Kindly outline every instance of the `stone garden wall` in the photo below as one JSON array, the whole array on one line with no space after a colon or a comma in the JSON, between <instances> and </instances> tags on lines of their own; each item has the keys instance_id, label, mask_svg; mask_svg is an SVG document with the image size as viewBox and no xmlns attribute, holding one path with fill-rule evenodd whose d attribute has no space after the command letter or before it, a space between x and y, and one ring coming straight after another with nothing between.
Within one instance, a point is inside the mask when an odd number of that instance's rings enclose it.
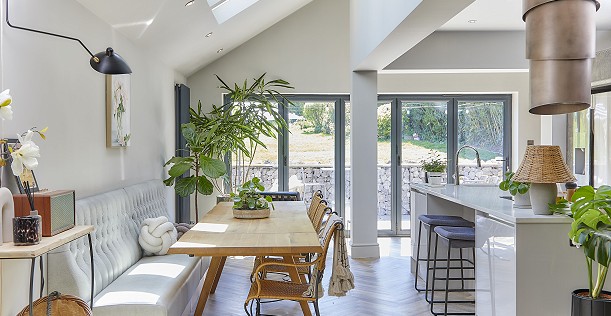
<instances>
[{"instance_id":1,"label":"stone garden wall","mask_svg":"<svg viewBox=\"0 0 611 316\"><path fill-rule=\"evenodd\" d=\"M290 167L289 172L289 190L294 191L299 191L306 200L310 197L315 190L322 190L325 197L328 201L335 201L334 188L335 183L333 166L317 165L304 165L297 167ZM502 178L502 165L496 164L484 164L481 168L473 166L459 166L459 171L464 176L463 181L469 181L491 183L498 184ZM389 165L378 165L378 216L382 217L390 215L391 203L391 173ZM404 165L402 172L403 183L402 188L402 211L404 215L409 214L410 198L410 184L415 183L424 183L425 173L419 165ZM259 177L267 190L272 191L277 191L277 166L259 165L251 167L251 175ZM347 169L345 186L346 198L350 200L350 169Z\"/></svg>"}]
</instances>

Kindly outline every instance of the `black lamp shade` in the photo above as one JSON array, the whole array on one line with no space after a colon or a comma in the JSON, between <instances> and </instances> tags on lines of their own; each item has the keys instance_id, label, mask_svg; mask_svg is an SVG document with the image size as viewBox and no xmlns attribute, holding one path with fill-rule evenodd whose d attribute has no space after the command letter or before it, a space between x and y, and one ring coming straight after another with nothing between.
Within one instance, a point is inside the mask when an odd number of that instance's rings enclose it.
<instances>
[{"instance_id":1,"label":"black lamp shade","mask_svg":"<svg viewBox=\"0 0 611 316\"><path fill-rule=\"evenodd\" d=\"M90 64L93 69L101 73L106 74L129 74L133 72L130 68L120 55L116 54L112 48L108 47L105 52L101 52L94 55L90 60Z\"/></svg>"}]
</instances>

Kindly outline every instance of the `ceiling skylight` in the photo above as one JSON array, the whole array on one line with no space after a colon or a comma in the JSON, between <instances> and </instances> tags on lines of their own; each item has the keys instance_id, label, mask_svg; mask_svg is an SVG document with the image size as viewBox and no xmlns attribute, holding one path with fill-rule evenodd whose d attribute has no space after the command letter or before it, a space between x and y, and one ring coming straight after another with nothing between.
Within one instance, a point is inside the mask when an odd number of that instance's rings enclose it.
<instances>
[{"instance_id":1,"label":"ceiling skylight","mask_svg":"<svg viewBox=\"0 0 611 316\"><path fill-rule=\"evenodd\" d=\"M207 0L218 23L221 24L230 19L236 15L254 4L260 0Z\"/></svg>"}]
</instances>

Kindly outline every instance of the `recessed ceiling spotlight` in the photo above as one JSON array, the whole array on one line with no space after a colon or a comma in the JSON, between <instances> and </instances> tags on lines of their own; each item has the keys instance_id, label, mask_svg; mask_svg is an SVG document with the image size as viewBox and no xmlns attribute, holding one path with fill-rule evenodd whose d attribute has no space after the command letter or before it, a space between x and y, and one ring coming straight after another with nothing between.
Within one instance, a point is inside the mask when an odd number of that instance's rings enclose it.
<instances>
[{"instance_id":1,"label":"recessed ceiling spotlight","mask_svg":"<svg viewBox=\"0 0 611 316\"><path fill-rule=\"evenodd\" d=\"M223 48L221 48L217 50L217 53L221 53L223 50Z\"/></svg>"},{"instance_id":2,"label":"recessed ceiling spotlight","mask_svg":"<svg viewBox=\"0 0 611 316\"><path fill-rule=\"evenodd\" d=\"M186 7L191 5L194 4L195 0L189 0L189 1L185 3L185 5Z\"/></svg>"},{"instance_id":3,"label":"recessed ceiling spotlight","mask_svg":"<svg viewBox=\"0 0 611 316\"><path fill-rule=\"evenodd\" d=\"M212 36L213 32L210 32L206 34L205 37L208 38Z\"/></svg>"},{"instance_id":4,"label":"recessed ceiling spotlight","mask_svg":"<svg viewBox=\"0 0 611 316\"><path fill-rule=\"evenodd\" d=\"M477 22L477 20L473 19L471 20L467 20L469 21L467 22L472 24Z\"/></svg>"}]
</instances>

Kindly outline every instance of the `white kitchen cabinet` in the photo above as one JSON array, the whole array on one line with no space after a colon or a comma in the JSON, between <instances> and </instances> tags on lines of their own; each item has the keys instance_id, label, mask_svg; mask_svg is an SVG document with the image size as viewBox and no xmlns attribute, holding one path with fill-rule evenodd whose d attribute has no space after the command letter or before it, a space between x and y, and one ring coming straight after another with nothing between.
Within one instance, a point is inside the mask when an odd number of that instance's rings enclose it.
<instances>
[{"instance_id":1,"label":"white kitchen cabinet","mask_svg":"<svg viewBox=\"0 0 611 316\"><path fill-rule=\"evenodd\" d=\"M517 314L515 304L516 298L516 261L515 236L516 232L514 224L492 217L484 213L477 212L476 217L476 299L477 303L476 308L477 315L484 316L512 316Z\"/></svg>"}]
</instances>

